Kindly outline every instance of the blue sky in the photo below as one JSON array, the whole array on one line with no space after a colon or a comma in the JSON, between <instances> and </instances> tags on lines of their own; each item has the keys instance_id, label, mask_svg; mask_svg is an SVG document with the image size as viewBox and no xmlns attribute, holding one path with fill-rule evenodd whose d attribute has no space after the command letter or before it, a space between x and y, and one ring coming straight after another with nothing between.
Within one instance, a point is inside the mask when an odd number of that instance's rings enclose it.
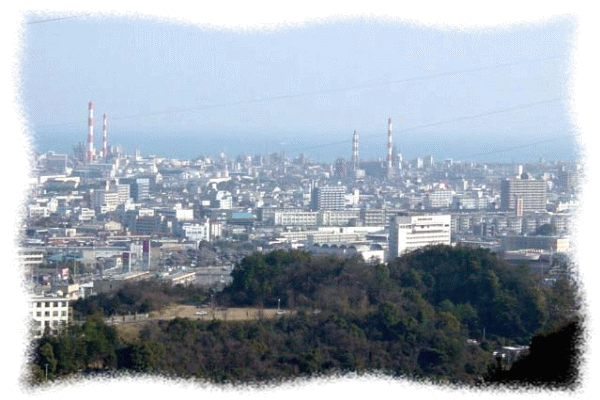
<instances>
[{"instance_id":1,"label":"blue sky","mask_svg":"<svg viewBox=\"0 0 600 400\"><path fill-rule=\"evenodd\" d=\"M160 112L168 106L160 101L166 90L143 83L153 80L164 83L165 79L137 76L118 64L139 56L121 47L127 36L105 29L103 47L90 36L91 27L82 29L94 19L81 20L78 30L50 23L40 24L48 38L44 39L27 24L22 31L23 11L34 9L62 10L57 16L93 12L145 13L216 26L268 26L282 24L297 24L342 13L364 15L371 13L413 20L438 32L449 26L468 26L467 33L475 33L474 27L483 26L484 32L498 32L499 41L479 38L480 47L497 56L511 54L509 50L494 51L499 42L508 49L512 46L506 33L525 31L531 34L557 20L557 16L568 15L577 19L576 43L568 66L561 68L546 66L546 73L532 79L529 91L542 93L569 78L570 116L549 111L532 119L533 107L524 109L521 117L509 119L516 127L522 120L531 127L539 126L540 136L547 137L545 119L554 115L570 130L572 120L585 151L585 169L590 177L581 195L582 209L573 239L574 255L579 264L586 314L592 317L599 308L598 297L585 283L597 281L597 229L600 222L595 207L598 197L597 186L591 178L599 176L596 135L598 131L597 108L598 78L596 56L600 25L592 2L545 2L542 7L537 2L507 1L493 3L469 2L397 3L371 1L356 3L291 2L283 7L279 1L262 8L260 2L233 2L223 6L202 4L195 7L175 2L136 2L106 0L101 3L59 0L51 3L32 0L6 5L2 15L4 78L1 93L4 97L5 128L10 133L3 139L9 149L8 157L1 157L12 195L2 199L7 212L2 213L3 240L1 244L6 266L16 265L16 240L22 220L19 211L27 197L28 155L24 133L50 129L41 124L56 124L54 130L70 130L85 139L87 103L91 98L97 102L97 114L135 115L148 99L146 110L157 112L152 106L161 105ZM284 395L294 398L350 395L356 397L372 396L373 392L406 395L463 398L463 392L429 386L421 387L404 381L392 382L369 378L358 382L317 382L288 389ZM5 381L16 383L7 386L9 394L30 398L32 393L24 392L20 384L26 342L23 333L27 308L24 295L16 284L22 277L19 269L8 267L2 292L11 305L4 334L10 345L7 360L15 367L4 370ZM142 385L123 380L67 386L39 393L46 398L64 398L64 394L96 397L127 394L159 396L189 396L189 386L178 383L170 385L147 379ZM586 398L598 390L598 357L585 357L581 390L564 396ZM553 46L568 53L570 25L566 22L567 29L529 40L529 48L534 53ZM352 129L362 129L361 134L378 134L385 129L385 118L375 114L374 119ZM115 119L108 131L115 137L120 130L131 132L144 121L140 118L120 126ZM486 122L475 118L468 121L480 123L475 132L500 124L502 114L492 114ZM227 120L234 118L234 109L228 109L226 113L215 108L207 115L197 114L202 123L193 134L198 134L214 113L230 114ZM146 129L156 135L168 125L147 118ZM206 394L212 398L232 398L230 391L218 392L204 388ZM532 143L532 128L520 136L512 135L515 142ZM598 334L586 338L586 353L598 347ZM261 399L281 397L281 391L257 392ZM513 398L531 398L525 390L505 394ZM482 391L477 397L495 399L499 395L494 391ZM594 331L600 318L586 318L590 331ZM413 138L420 139L431 132L413 130ZM187 108L192 96L178 96ZM382 68L383 61L373 59L373 69ZM525 35L515 34L512 41L519 43ZM470 132L464 127L452 127L457 132ZM191 86L179 85L180 91L189 91ZM22 127L22 117L28 121L29 127ZM500 135L489 134L485 137L500 139ZM94 62L88 59L90 53L95 54ZM139 109L125 107L125 103L134 105ZM139 26L140 21L136 19L129 21ZM244 387L240 393L252 394ZM409 114L404 112L407 127ZM367 46L361 55L369 54ZM483 135L471 134L480 140ZM61 60L59 53L69 57ZM481 62L486 61L481 50ZM397 67L407 62L396 62ZM51 106L56 111L46 112Z\"/></svg>"},{"instance_id":2,"label":"blue sky","mask_svg":"<svg viewBox=\"0 0 600 400\"><path fill-rule=\"evenodd\" d=\"M574 22L570 19L554 19L535 24L463 30L364 17L325 20L271 31L218 29L207 26L179 25L150 19L94 18L89 16L27 25L22 62L22 97L27 120L35 135L70 134L83 141L87 131L87 102L92 99L96 105L96 148L100 145L101 114L108 113L110 139L142 134L150 140L176 134L214 140L220 136L273 138L291 154L313 143L350 139L354 129L359 130L363 148L384 146L387 117L393 118L395 142L402 151L402 143L421 146L424 152L432 152L443 142L480 142L483 146L472 148L475 153L500 146L513 146L570 135L572 130L566 106L569 57L573 47ZM49 17L30 15L28 21L42 20Z\"/></svg>"}]
</instances>

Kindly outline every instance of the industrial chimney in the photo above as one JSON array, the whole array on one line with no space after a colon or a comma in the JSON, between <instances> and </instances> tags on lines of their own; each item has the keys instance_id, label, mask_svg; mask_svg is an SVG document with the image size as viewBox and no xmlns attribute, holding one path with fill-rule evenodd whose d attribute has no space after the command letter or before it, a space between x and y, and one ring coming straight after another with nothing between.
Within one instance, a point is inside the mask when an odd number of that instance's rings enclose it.
<instances>
[{"instance_id":1,"label":"industrial chimney","mask_svg":"<svg viewBox=\"0 0 600 400\"><path fill-rule=\"evenodd\" d=\"M393 172L392 163L392 149L393 145L392 142L392 121L391 116L388 120L387 142L387 176L390 178Z\"/></svg>"},{"instance_id":2,"label":"industrial chimney","mask_svg":"<svg viewBox=\"0 0 600 400\"><path fill-rule=\"evenodd\" d=\"M102 146L102 157L105 158L107 157L107 118L106 114L103 114L103 129Z\"/></svg>"},{"instance_id":3,"label":"industrial chimney","mask_svg":"<svg viewBox=\"0 0 600 400\"><path fill-rule=\"evenodd\" d=\"M87 162L90 163L93 161L94 155L93 138L94 122L93 113L94 105L92 101L90 101L89 104L89 112L88 125L89 129L88 138L88 143Z\"/></svg>"},{"instance_id":4,"label":"industrial chimney","mask_svg":"<svg viewBox=\"0 0 600 400\"><path fill-rule=\"evenodd\" d=\"M353 170L355 171L360 168L359 167L359 161L358 140L358 133L355 129L354 131L353 138L353 151L352 156Z\"/></svg>"}]
</instances>

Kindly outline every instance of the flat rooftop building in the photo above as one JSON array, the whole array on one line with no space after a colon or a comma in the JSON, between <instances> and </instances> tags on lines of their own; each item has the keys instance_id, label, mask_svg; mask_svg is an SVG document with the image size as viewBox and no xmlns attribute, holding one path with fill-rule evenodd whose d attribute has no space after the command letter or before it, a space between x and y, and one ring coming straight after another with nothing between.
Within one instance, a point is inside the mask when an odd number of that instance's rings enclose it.
<instances>
[{"instance_id":1,"label":"flat rooftop building","mask_svg":"<svg viewBox=\"0 0 600 400\"><path fill-rule=\"evenodd\" d=\"M313 189L311 196L311 210L315 211L332 210L344 210L345 202L346 186L325 186L323 187L317 187Z\"/></svg>"},{"instance_id":2,"label":"flat rooftop building","mask_svg":"<svg viewBox=\"0 0 600 400\"><path fill-rule=\"evenodd\" d=\"M427 215L395 216L390 219L389 250L389 258L390 260L410 251L427 246L440 244L451 245L451 215L439 215L429 214Z\"/></svg>"},{"instance_id":3,"label":"flat rooftop building","mask_svg":"<svg viewBox=\"0 0 600 400\"><path fill-rule=\"evenodd\" d=\"M521 212L542 211L546 211L546 182L526 178L526 174L522 174L524 175L522 179L506 179L501 182L501 208L503 211L516 210L518 201L521 208Z\"/></svg>"},{"instance_id":4,"label":"flat rooftop building","mask_svg":"<svg viewBox=\"0 0 600 400\"><path fill-rule=\"evenodd\" d=\"M33 322L33 337L38 338L43 336L44 332L51 334L55 334L59 332L61 328L66 326L69 321L69 300L65 298L56 296L32 296L29 300L29 312Z\"/></svg>"}]
</instances>

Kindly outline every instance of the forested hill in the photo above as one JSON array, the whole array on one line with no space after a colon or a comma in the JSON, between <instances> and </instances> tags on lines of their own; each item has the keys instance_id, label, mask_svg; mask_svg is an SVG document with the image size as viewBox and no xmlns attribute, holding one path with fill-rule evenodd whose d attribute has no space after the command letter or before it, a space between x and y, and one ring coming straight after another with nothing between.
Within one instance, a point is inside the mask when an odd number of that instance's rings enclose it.
<instances>
[{"instance_id":1,"label":"forested hill","mask_svg":"<svg viewBox=\"0 0 600 400\"><path fill-rule=\"evenodd\" d=\"M176 376L201 378L213 382L235 381L242 382L262 381L336 372L380 372L395 376L424 377L456 382L473 383L485 376L489 366L495 364L492 354L496 347L516 344L527 345L535 334L555 330L572 320L576 305L573 289L567 281L559 281L552 287L540 286L524 267L509 267L487 250L436 246L412 252L387 264L367 264L359 258L316 257L301 251L275 251L267 254L255 253L243 259L234 269L232 284L213 298L221 306L280 307L286 311L273 320L230 321L178 319L148 323L135 342L123 343L118 340L114 327L105 327L99 317L89 317L83 326L73 326L58 337L44 337L38 344L32 368L41 381L47 364L50 376L62 376L81 369L98 368L152 372ZM163 296L188 303L204 296L197 289L181 287L159 292ZM125 287L114 296L132 300L146 298L143 290L157 292L156 286L141 283L134 288ZM492 378L505 378L501 369L495 369ZM544 349L536 349L536 354L547 353Z\"/></svg>"},{"instance_id":2,"label":"forested hill","mask_svg":"<svg viewBox=\"0 0 600 400\"><path fill-rule=\"evenodd\" d=\"M357 258L343 259L311 255L300 251L276 251L266 254L255 253L243 259L233 272L233 282L221 295L221 301L234 306L252 305L270 307L277 306L279 300L282 307L293 309L315 309L354 314L362 314L374 311L384 304L404 319L413 319L419 323L435 317L445 319L447 323L474 338L482 338L484 328L488 338L499 337L526 344L536 332L557 327L569 320L575 307L575 300L568 282L558 282L552 289L538 285L526 266L514 267L508 265L488 250L445 246L434 246L415 251L391 261L388 265L370 265Z\"/></svg>"}]
</instances>

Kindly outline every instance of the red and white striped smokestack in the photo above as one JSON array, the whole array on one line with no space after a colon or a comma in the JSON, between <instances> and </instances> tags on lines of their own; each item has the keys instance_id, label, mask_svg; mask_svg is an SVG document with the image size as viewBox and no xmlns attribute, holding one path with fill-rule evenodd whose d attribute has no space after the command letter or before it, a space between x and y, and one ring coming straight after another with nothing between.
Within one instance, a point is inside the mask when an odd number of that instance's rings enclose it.
<instances>
[{"instance_id":1,"label":"red and white striped smokestack","mask_svg":"<svg viewBox=\"0 0 600 400\"><path fill-rule=\"evenodd\" d=\"M89 129L88 138L88 148L87 161L91 163L93 161L94 155L93 140L94 120L93 113L94 105L92 101L90 101L89 104L89 112L88 125Z\"/></svg>"},{"instance_id":2,"label":"red and white striped smokestack","mask_svg":"<svg viewBox=\"0 0 600 400\"><path fill-rule=\"evenodd\" d=\"M352 155L353 169L356 170L359 168L359 162L358 141L358 133L355 129L353 137L353 153Z\"/></svg>"},{"instance_id":3,"label":"red and white striped smokestack","mask_svg":"<svg viewBox=\"0 0 600 400\"><path fill-rule=\"evenodd\" d=\"M392 166L392 121L391 116L388 120L388 128L387 155L387 166L388 170L391 170Z\"/></svg>"},{"instance_id":4,"label":"red and white striped smokestack","mask_svg":"<svg viewBox=\"0 0 600 400\"><path fill-rule=\"evenodd\" d=\"M103 123L102 130L103 128L102 147L102 157L105 158L107 157L107 118L106 114L103 114Z\"/></svg>"}]
</instances>

